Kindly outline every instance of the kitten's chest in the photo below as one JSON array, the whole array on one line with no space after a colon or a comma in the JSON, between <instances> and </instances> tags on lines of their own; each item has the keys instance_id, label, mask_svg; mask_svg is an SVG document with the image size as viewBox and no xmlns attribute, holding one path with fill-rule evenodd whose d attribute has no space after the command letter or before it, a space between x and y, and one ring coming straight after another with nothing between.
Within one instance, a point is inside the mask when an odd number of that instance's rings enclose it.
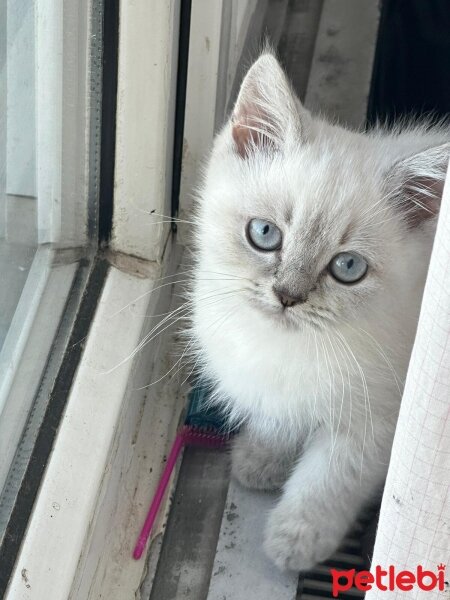
<instances>
[{"instance_id":1,"label":"kitten's chest","mask_svg":"<svg viewBox=\"0 0 450 600\"><path fill-rule=\"evenodd\" d=\"M233 350L220 356L216 364L222 382L233 391L232 395L237 401L251 404L280 406L289 402L290 397L297 404L307 405L310 398L320 399L329 395L332 383L335 378L335 368L325 362L322 354L314 348L303 344L303 339L293 343L291 339L279 344L276 336L272 336L266 345L262 339L241 341Z\"/></svg>"},{"instance_id":2,"label":"kitten's chest","mask_svg":"<svg viewBox=\"0 0 450 600\"><path fill-rule=\"evenodd\" d=\"M330 395L334 372L329 370L329 365L325 366L324 355L312 341L300 336L281 336L275 331L250 331L247 336L242 330L231 339L223 335L220 344L210 343L207 349L208 360L225 394L243 409L250 412L261 411L268 415L277 415L295 405L297 413L302 407L307 412L312 401L322 401Z\"/></svg>"},{"instance_id":3,"label":"kitten's chest","mask_svg":"<svg viewBox=\"0 0 450 600\"><path fill-rule=\"evenodd\" d=\"M370 408L375 412L392 397L394 382L373 353L358 354L346 340L328 332L322 335L312 330L305 333L291 333L268 328L251 328L246 330L243 323L241 328L235 328L231 336L225 331L218 342L209 340L206 349L211 376L219 383L220 388L235 414L262 420L266 419L301 425L317 422L327 423L334 428L337 423L346 427L349 420L366 419Z\"/></svg>"}]
</instances>

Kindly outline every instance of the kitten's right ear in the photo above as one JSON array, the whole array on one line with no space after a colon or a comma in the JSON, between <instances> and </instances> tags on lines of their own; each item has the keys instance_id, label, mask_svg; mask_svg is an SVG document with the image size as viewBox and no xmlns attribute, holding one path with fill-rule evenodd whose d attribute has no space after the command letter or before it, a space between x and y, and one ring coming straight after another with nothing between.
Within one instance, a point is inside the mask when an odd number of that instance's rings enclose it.
<instances>
[{"instance_id":1,"label":"kitten's right ear","mask_svg":"<svg viewBox=\"0 0 450 600\"><path fill-rule=\"evenodd\" d=\"M300 116L301 105L293 92L284 72L275 57L269 53L265 53L257 60L250 69L244 79L231 118L231 130L236 150L242 158L246 158L252 151L263 148L268 149L279 149L287 138L294 136L297 142L303 141L304 133Z\"/></svg>"}]
</instances>

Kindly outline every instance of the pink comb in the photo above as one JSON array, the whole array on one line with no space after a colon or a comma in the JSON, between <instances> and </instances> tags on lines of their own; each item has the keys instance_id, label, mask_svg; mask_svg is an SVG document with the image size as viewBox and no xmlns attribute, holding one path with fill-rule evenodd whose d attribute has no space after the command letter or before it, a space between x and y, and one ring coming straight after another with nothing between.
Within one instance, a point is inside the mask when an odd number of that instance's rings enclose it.
<instances>
[{"instance_id":1,"label":"pink comb","mask_svg":"<svg viewBox=\"0 0 450 600\"><path fill-rule=\"evenodd\" d=\"M163 472L159 482L144 523L136 543L133 553L133 558L137 560L141 558L152 529L173 470L183 447L189 444L214 448L220 447L226 444L230 436L227 434L219 434L212 429L198 429L197 427L185 424L177 434L174 441Z\"/></svg>"}]
</instances>

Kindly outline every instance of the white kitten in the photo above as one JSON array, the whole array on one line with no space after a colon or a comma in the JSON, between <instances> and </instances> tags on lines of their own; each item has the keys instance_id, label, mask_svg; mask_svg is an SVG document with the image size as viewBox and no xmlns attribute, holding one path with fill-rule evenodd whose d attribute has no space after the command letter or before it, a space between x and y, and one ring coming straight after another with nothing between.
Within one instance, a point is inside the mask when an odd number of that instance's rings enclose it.
<instances>
[{"instance_id":1,"label":"white kitten","mask_svg":"<svg viewBox=\"0 0 450 600\"><path fill-rule=\"evenodd\" d=\"M280 568L306 570L329 556L336 549L362 507L381 489L386 473L404 379L413 342L448 156L450 134L444 126L411 126L393 131L353 132L311 116L295 97L275 57L265 53L251 68L244 81L231 119L216 138L199 199L192 332L202 373L216 385L215 400L225 404L232 419L246 423L233 451L233 473L242 484L265 489L284 485L281 498L269 517L265 549Z\"/></svg>"}]
</instances>

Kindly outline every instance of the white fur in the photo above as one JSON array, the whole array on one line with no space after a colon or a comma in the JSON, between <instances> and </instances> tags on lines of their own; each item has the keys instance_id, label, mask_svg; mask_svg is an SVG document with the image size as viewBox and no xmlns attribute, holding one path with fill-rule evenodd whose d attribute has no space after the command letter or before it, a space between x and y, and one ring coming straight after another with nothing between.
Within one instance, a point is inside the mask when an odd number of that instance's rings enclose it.
<instances>
[{"instance_id":1,"label":"white fur","mask_svg":"<svg viewBox=\"0 0 450 600\"><path fill-rule=\"evenodd\" d=\"M242 483L259 487L274 487L287 477L281 499L270 516L266 536L266 550L281 568L308 569L331 554L337 547L362 506L380 490L385 477L404 380L414 336L435 226L434 217L411 228L404 216L415 207L402 193L403 180L426 175L436 180L443 179L449 146L432 151L432 165L426 150L436 148L450 139L445 126L409 126L390 131L352 132L309 115L294 96L275 58L264 54L246 76L233 117L216 139L199 196L196 237L197 247L191 332L196 350L195 356L203 375L215 384L215 399L227 407L231 419L245 422L247 431L234 452L234 472ZM369 261L368 275L358 284L345 287L325 272L328 262L341 250L355 250ZM257 217L276 223L283 233L282 253L260 253L249 245L244 230L249 219ZM257 110L259 133L263 132L266 118L269 144L250 138L247 156L238 155L232 133L240 114ZM283 310L271 288L278 281L289 286L306 286L310 294L308 302Z\"/></svg>"}]
</instances>

